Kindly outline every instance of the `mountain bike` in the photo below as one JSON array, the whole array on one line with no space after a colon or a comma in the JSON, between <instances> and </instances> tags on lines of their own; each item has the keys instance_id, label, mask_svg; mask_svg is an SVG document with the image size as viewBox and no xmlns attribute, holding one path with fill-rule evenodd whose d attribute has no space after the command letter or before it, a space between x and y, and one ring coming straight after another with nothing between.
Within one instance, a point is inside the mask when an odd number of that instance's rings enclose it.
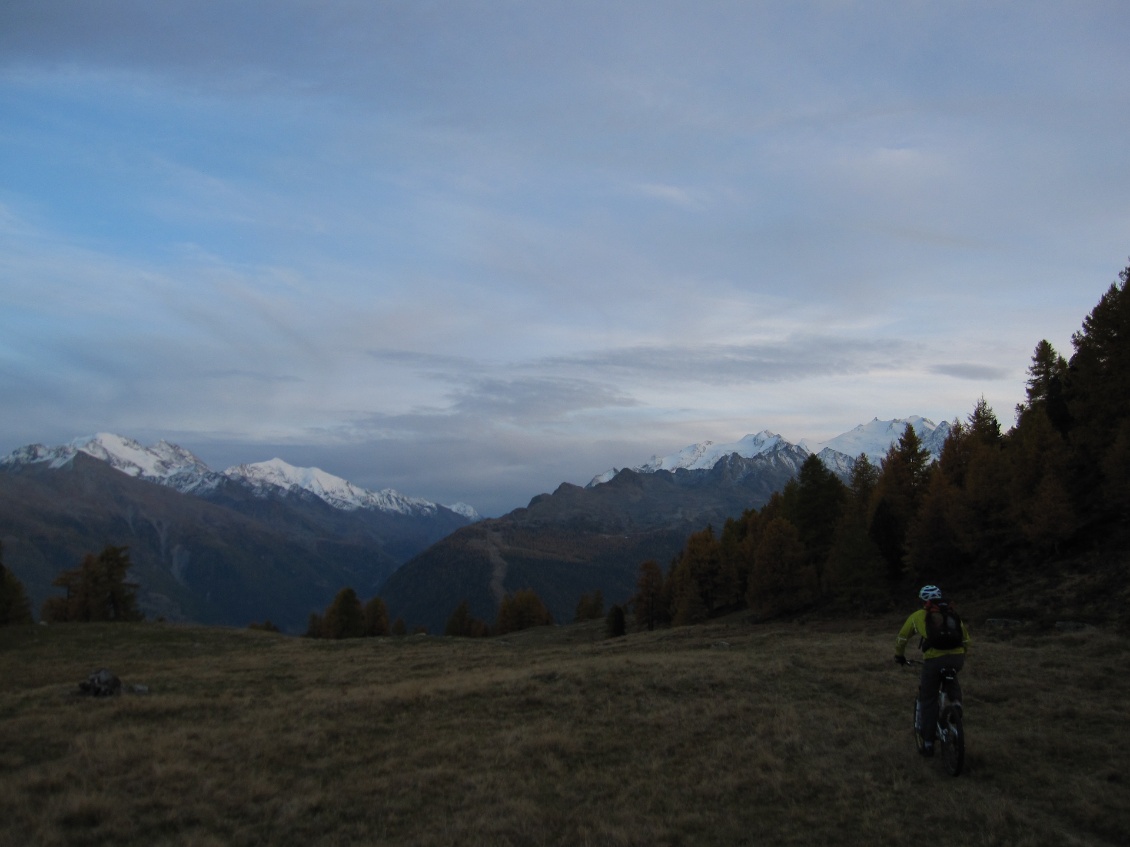
<instances>
[{"instance_id":1,"label":"mountain bike","mask_svg":"<svg viewBox=\"0 0 1130 847\"><path fill-rule=\"evenodd\" d=\"M947 772L954 778L961 774L964 764L964 749L963 708L961 702L952 697L951 692L958 673L954 668L943 668L941 672L939 691L939 704L935 743ZM917 748L920 754L924 746L924 741L920 724L920 709L919 696L916 695L914 706L914 731ZM914 660L908 660L907 665L922 663Z\"/></svg>"}]
</instances>

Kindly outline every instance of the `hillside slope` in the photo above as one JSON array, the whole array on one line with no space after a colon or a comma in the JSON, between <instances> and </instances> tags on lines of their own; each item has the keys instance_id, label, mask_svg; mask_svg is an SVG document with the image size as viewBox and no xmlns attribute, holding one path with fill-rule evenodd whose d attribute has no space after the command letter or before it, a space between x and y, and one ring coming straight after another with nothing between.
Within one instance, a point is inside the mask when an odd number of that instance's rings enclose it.
<instances>
[{"instance_id":1,"label":"hillside slope","mask_svg":"<svg viewBox=\"0 0 1130 847\"><path fill-rule=\"evenodd\" d=\"M400 563L370 539L340 524L348 519L326 506L298 513L284 502L243 498L239 504L220 505L127 475L94 458L81 453L61 469L35 464L0 471L0 524L6 565L24 582L36 610L46 597L57 592L50 583L60 571L76 567L86 553L97 552L107 545L128 546L133 566L129 578L141 584L138 601L147 616L207 623L242 625L267 618L285 628L301 631L311 610L321 609L343 584L354 585L359 592L372 591Z\"/></svg>"},{"instance_id":2,"label":"hillside slope","mask_svg":"<svg viewBox=\"0 0 1130 847\"><path fill-rule=\"evenodd\" d=\"M646 472L623 470L602 484L584 488L564 483L553 493L536 496L526 508L458 530L406 563L386 581L381 590L392 615L402 617L409 626L424 626L431 632L442 632L448 616L462 600L467 600L474 616L493 622L502 595L523 588L534 588L558 622L571 621L580 595L599 589L608 604L625 602L634 592L639 563L653 559L664 567L679 552L688 534L709 525L720 527L728 518L763 505L795 475L808 453L790 444L787 448L747 459L732 453L709 469Z\"/></svg>"}]
</instances>

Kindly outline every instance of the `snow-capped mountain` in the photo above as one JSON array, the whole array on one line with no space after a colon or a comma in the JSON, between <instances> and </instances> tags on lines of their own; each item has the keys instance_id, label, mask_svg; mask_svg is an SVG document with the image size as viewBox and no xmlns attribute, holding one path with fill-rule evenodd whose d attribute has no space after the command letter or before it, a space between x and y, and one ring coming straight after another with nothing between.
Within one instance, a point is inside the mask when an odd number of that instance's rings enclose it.
<instances>
[{"instance_id":1,"label":"snow-capped mountain","mask_svg":"<svg viewBox=\"0 0 1130 847\"><path fill-rule=\"evenodd\" d=\"M421 498L408 497L390 488L376 492L365 489L320 469L296 467L278 458L269 461L235 466L223 471L226 477L243 479L254 485L272 485L288 490L298 489L309 492L335 507L347 511L364 508L407 514L433 513L438 505Z\"/></svg>"},{"instance_id":2,"label":"snow-capped mountain","mask_svg":"<svg viewBox=\"0 0 1130 847\"><path fill-rule=\"evenodd\" d=\"M38 443L22 447L0 460L0 466L44 462L55 468L64 467L79 451L102 461L128 475L170 487L182 493L205 496L229 480L245 483L262 496L268 496L276 488L286 492L306 491L340 510L368 509L397 514L427 516L435 514L439 505L425 499L406 496L390 488L375 492L360 487L317 468L298 468L276 458L267 462L237 465L219 474L186 449L163 440L148 448L134 440L110 433L100 433L76 439L65 445L50 448ZM461 503L447 508L471 521L480 517L472 507Z\"/></svg>"},{"instance_id":3,"label":"snow-capped mountain","mask_svg":"<svg viewBox=\"0 0 1130 847\"><path fill-rule=\"evenodd\" d=\"M53 578L108 542L129 548L142 610L150 616L236 626L267 617L288 631L299 631L311 612L324 606L342 586L352 586L363 598L375 595L392 571L443 538L479 519L472 509L458 506L459 511L388 490L373 493L315 468L297 468L278 460L216 472L187 450L164 441L150 447L111 433L101 433L56 447L29 444L0 459L0 513L3 517L5 565L18 574L37 604L54 593Z\"/></svg>"},{"instance_id":4,"label":"snow-capped mountain","mask_svg":"<svg viewBox=\"0 0 1130 847\"><path fill-rule=\"evenodd\" d=\"M19 448L0 460L0 466L46 462L53 468L60 468L68 464L79 451L104 462L122 473L171 487L183 493L201 494L213 489L222 481L223 477L186 449L162 440L152 447L146 447L134 440L110 433L99 433L76 439L64 445L49 448L39 443Z\"/></svg>"},{"instance_id":5,"label":"snow-capped mountain","mask_svg":"<svg viewBox=\"0 0 1130 847\"><path fill-rule=\"evenodd\" d=\"M848 477L858 455L864 454L876 465L882 460L891 446L901 437L908 423L912 426L925 447L936 459L951 428L948 423L935 424L928 419L918 416L882 421L877 418L825 442L812 443L804 439L795 445L777 434L765 430L754 435L748 435L735 442L719 444L709 441L693 444L667 456L654 456L647 462L630 470L640 473L651 473L662 470L673 471L680 469L695 470L713 468L720 460L736 454L743 459L797 447L810 454L815 453L827 467L841 477ZM593 478L588 487L603 484L614 478L621 469L613 468Z\"/></svg>"},{"instance_id":6,"label":"snow-capped mountain","mask_svg":"<svg viewBox=\"0 0 1130 847\"><path fill-rule=\"evenodd\" d=\"M759 433L748 435L736 442L721 444L710 441L689 445L676 453L662 457L655 455L647 462L631 470L641 473L652 473L657 471L694 470L707 470L712 468L722 459L736 453L744 459L772 452L789 444L779 435L765 430ZM590 482L589 487L609 481L621 470L614 468L597 476Z\"/></svg>"},{"instance_id":7,"label":"snow-capped mountain","mask_svg":"<svg viewBox=\"0 0 1130 847\"><path fill-rule=\"evenodd\" d=\"M935 457L939 455L950 430L950 424L944 421L939 425L921 416L912 415L907 418L882 421L876 418L849 431L823 442L813 443L803 439L800 443L810 452L820 454L827 450L854 458L864 453L875 465L884 458L891 445L897 442L905 430L907 424L911 425L925 448Z\"/></svg>"}]
</instances>

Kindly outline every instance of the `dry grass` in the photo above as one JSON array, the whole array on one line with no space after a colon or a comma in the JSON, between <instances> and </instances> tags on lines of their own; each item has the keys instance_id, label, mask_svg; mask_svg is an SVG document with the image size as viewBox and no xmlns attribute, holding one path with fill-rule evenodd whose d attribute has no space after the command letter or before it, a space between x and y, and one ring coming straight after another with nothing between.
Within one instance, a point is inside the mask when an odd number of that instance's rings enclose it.
<instances>
[{"instance_id":1,"label":"dry grass","mask_svg":"<svg viewBox=\"0 0 1130 847\"><path fill-rule=\"evenodd\" d=\"M1130 825L1130 798L1120 745L1130 700L1127 641L1099 631L1007 638L981 631L964 677L969 772L956 780L915 755L909 725L916 677L889 661L899 620L753 627L740 622L600 639L600 625L530 631L502 640L473 641L420 637L330 642L292 639L263 633L150 625L62 626L0 632L0 843L7 845L346 845L645 845L778 844L903 845L934 827L962 845L1122 845ZM150 692L97 701L73 695L78 682L103 665Z\"/></svg>"}]
</instances>

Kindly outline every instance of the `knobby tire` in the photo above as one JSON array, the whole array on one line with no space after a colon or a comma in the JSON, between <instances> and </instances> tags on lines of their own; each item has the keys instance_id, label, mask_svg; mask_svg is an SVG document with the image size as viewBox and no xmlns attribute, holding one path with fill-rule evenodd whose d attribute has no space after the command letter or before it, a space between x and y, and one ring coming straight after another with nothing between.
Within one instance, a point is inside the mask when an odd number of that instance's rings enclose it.
<instances>
[{"instance_id":1,"label":"knobby tire","mask_svg":"<svg viewBox=\"0 0 1130 847\"><path fill-rule=\"evenodd\" d=\"M946 708L941 717L940 722L945 731L944 741L939 739L943 761L949 774L954 777L958 776L962 771L964 763L964 734L961 714L959 710L951 708Z\"/></svg>"}]
</instances>

